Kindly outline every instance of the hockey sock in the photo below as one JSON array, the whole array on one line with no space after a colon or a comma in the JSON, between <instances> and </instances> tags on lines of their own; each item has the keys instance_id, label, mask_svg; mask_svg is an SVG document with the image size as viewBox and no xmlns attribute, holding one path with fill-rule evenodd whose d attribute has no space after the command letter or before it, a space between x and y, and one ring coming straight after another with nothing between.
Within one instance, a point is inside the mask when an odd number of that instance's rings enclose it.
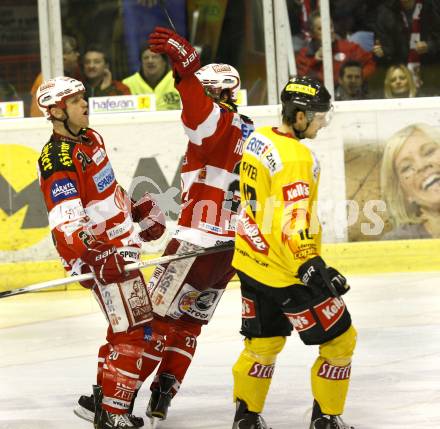
<instances>
[{"instance_id":1,"label":"hockey sock","mask_svg":"<svg viewBox=\"0 0 440 429\"><path fill-rule=\"evenodd\" d=\"M106 344L101 346L98 353L98 357L97 376L97 385L100 386L102 385L102 380L103 368L105 361L106 356L110 353L110 346L107 342Z\"/></svg>"},{"instance_id":2,"label":"hockey sock","mask_svg":"<svg viewBox=\"0 0 440 429\"><path fill-rule=\"evenodd\" d=\"M234 401L240 399L246 402L249 411L258 413L262 412L267 394L271 383L277 355L283 348L286 340L285 337L271 337L269 338L259 338L245 339L245 348L241 354L233 367L234 387Z\"/></svg>"},{"instance_id":3,"label":"hockey sock","mask_svg":"<svg viewBox=\"0 0 440 429\"><path fill-rule=\"evenodd\" d=\"M143 347L138 345L124 344L116 344L107 356L103 367L102 388L103 393L102 408L114 414L124 414L128 412L134 395L137 390L140 372L142 365L142 357Z\"/></svg>"},{"instance_id":4,"label":"hockey sock","mask_svg":"<svg viewBox=\"0 0 440 429\"><path fill-rule=\"evenodd\" d=\"M352 325L347 331L338 337L320 346L320 355L315 362L311 370L311 380L313 396L318 403L321 409L323 414L334 415L339 415L343 413L346 398L348 390L351 370L351 359L356 343L356 331Z\"/></svg>"},{"instance_id":5,"label":"hockey sock","mask_svg":"<svg viewBox=\"0 0 440 429\"><path fill-rule=\"evenodd\" d=\"M174 322L169 322L168 332L167 334L161 362L157 371L157 375L150 388L155 389L159 374L165 373L170 374L175 376L176 382L172 393L175 394L184 378L187 371L192 361L197 345L197 338L201 331L201 325L187 322L178 321Z\"/></svg>"}]
</instances>

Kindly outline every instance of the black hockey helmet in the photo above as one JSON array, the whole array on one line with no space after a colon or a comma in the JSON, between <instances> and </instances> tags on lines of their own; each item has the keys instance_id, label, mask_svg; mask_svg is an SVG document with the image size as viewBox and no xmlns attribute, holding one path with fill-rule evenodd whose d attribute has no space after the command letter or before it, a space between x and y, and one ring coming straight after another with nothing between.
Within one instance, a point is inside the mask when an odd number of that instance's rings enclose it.
<instances>
[{"instance_id":1,"label":"black hockey helmet","mask_svg":"<svg viewBox=\"0 0 440 429\"><path fill-rule=\"evenodd\" d=\"M281 93L281 100L283 109L283 113L290 117L292 113L297 110L315 112L328 112L331 108L331 95L322 83L315 79L307 77L293 77L287 83Z\"/></svg>"}]
</instances>

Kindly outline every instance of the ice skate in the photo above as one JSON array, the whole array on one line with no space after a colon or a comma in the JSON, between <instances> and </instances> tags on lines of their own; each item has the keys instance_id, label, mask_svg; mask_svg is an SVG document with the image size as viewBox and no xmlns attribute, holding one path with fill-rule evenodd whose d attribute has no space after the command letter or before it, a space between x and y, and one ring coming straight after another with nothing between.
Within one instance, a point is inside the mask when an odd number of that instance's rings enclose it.
<instances>
[{"instance_id":1,"label":"ice skate","mask_svg":"<svg viewBox=\"0 0 440 429\"><path fill-rule=\"evenodd\" d=\"M312 416L312 420L310 425L310 429L355 429L354 427L349 425L345 423L339 415L329 415L323 414L318 403L314 401Z\"/></svg>"},{"instance_id":2,"label":"ice skate","mask_svg":"<svg viewBox=\"0 0 440 429\"><path fill-rule=\"evenodd\" d=\"M76 406L74 410L74 414L83 419L92 422L94 421L95 409L94 397L93 394L89 396L85 395L81 395Z\"/></svg>"},{"instance_id":3,"label":"ice skate","mask_svg":"<svg viewBox=\"0 0 440 429\"><path fill-rule=\"evenodd\" d=\"M164 373L159 376L159 384L158 389L153 389L147 408L146 415L150 417L151 423L152 428L156 428L159 421L166 419L172 396L171 390L176 381L176 379L174 375Z\"/></svg>"},{"instance_id":4,"label":"ice skate","mask_svg":"<svg viewBox=\"0 0 440 429\"><path fill-rule=\"evenodd\" d=\"M247 405L244 401L238 399L236 412L232 429L271 429L266 423L262 416L258 413L252 412L248 410Z\"/></svg>"},{"instance_id":5,"label":"ice skate","mask_svg":"<svg viewBox=\"0 0 440 429\"><path fill-rule=\"evenodd\" d=\"M101 410L98 420L97 424L95 424L95 429L132 429L137 428L131 422L128 414L114 414L109 412L105 410Z\"/></svg>"},{"instance_id":6,"label":"ice skate","mask_svg":"<svg viewBox=\"0 0 440 429\"><path fill-rule=\"evenodd\" d=\"M82 394L78 400L78 403L74 410L74 414L83 419L94 423L95 407L94 394L88 396ZM138 417L132 414L134 402L134 397L132 403L128 411L128 416L133 425L137 428L144 426L144 422L142 417Z\"/></svg>"}]
</instances>

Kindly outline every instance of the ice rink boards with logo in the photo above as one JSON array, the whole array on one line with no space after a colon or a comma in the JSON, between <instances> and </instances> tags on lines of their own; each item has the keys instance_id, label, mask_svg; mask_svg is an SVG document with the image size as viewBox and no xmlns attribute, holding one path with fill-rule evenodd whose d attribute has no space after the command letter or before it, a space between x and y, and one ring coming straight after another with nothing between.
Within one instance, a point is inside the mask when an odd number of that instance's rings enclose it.
<instances>
[{"instance_id":1,"label":"ice rink boards with logo","mask_svg":"<svg viewBox=\"0 0 440 429\"><path fill-rule=\"evenodd\" d=\"M357 348L353 363L351 386L344 418L358 429L408 429L412 428L437 429L440 425L440 273L407 273L351 277L352 290L346 299L359 335ZM91 424L76 418L72 410L80 394L89 394L95 378L96 353L105 336L105 322L88 290L31 294L0 300L0 429L73 429L92 428ZM213 320L202 332L197 353L179 394L173 401L168 419L159 426L164 429L231 429L234 409L231 399L232 383L231 368L242 348L242 340L239 334L241 304L237 284L233 283L223 296ZM308 427L308 414L312 401L309 386L309 370L318 348L303 346L298 337L293 334L279 358L264 414L272 429L299 429ZM148 379L136 402L135 413L143 416L148 396Z\"/></svg>"}]
</instances>

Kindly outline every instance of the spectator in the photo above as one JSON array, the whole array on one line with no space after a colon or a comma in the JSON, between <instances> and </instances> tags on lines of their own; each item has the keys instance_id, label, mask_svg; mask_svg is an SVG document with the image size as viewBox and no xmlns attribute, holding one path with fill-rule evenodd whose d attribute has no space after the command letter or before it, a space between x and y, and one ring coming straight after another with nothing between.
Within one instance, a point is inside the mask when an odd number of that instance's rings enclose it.
<instances>
[{"instance_id":1,"label":"spectator","mask_svg":"<svg viewBox=\"0 0 440 429\"><path fill-rule=\"evenodd\" d=\"M440 3L436 0L388 0L379 6L376 24L376 43L374 49L375 54L384 65L397 64L402 63L407 65L414 77L416 85L419 89L425 79L425 87L433 88L437 87L436 81L426 83L426 79L436 79L436 76L429 76L432 66L437 63L440 50ZM429 69L422 72L421 65Z\"/></svg>"},{"instance_id":2,"label":"spectator","mask_svg":"<svg viewBox=\"0 0 440 429\"><path fill-rule=\"evenodd\" d=\"M386 73L384 84L384 98L409 98L416 97L417 93L417 89L412 75L408 68L405 65L401 64L400 65L390 66Z\"/></svg>"},{"instance_id":3,"label":"spectator","mask_svg":"<svg viewBox=\"0 0 440 429\"><path fill-rule=\"evenodd\" d=\"M83 80L81 73L79 62L80 56L76 39L73 37L66 35L62 35L63 55L63 67L65 76L70 76L78 80ZM32 96L30 112L30 116L34 117L43 115L36 102L36 94L38 87L42 84L43 80L42 73L39 73L35 79L31 89L31 96Z\"/></svg>"},{"instance_id":4,"label":"spectator","mask_svg":"<svg viewBox=\"0 0 440 429\"><path fill-rule=\"evenodd\" d=\"M130 90L126 85L119 81L112 79L112 75L109 66L109 60L107 55L103 49L98 45L92 45L87 48L83 58L83 66L85 78L84 85L86 89L85 97L88 101L88 97L114 96L119 95L131 95Z\"/></svg>"},{"instance_id":5,"label":"spectator","mask_svg":"<svg viewBox=\"0 0 440 429\"><path fill-rule=\"evenodd\" d=\"M356 61L348 61L343 63L339 71L338 85L335 92L335 99L339 101L352 100L359 100L368 98L365 84L362 75L362 65Z\"/></svg>"},{"instance_id":6,"label":"spectator","mask_svg":"<svg viewBox=\"0 0 440 429\"><path fill-rule=\"evenodd\" d=\"M2 79L0 79L0 102L16 101L20 99L19 98L15 89L10 83Z\"/></svg>"},{"instance_id":7,"label":"spectator","mask_svg":"<svg viewBox=\"0 0 440 429\"><path fill-rule=\"evenodd\" d=\"M318 5L316 0L295 0L287 2L287 6L290 26L295 53L299 51L302 48L306 46L311 37L309 31L310 27L309 22L309 18L312 11L316 10Z\"/></svg>"},{"instance_id":8,"label":"spectator","mask_svg":"<svg viewBox=\"0 0 440 429\"><path fill-rule=\"evenodd\" d=\"M298 75L303 75L323 81L323 66L322 62L323 56L322 49L321 26L321 18L318 12L313 12L310 17L311 33L312 38L308 46L301 49L296 58ZM368 79L375 71L375 64L372 53L364 51L360 46L347 40L339 38L334 31L333 25L331 22L331 35L332 43L334 83L337 84L340 66L346 61L358 61L362 66L362 74L364 79Z\"/></svg>"},{"instance_id":9,"label":"spectator","mask_svg":"<svg viewBox=\"0 0 440 429\"><path fill-rule=\"evenodd\" d=\"M124 79L122 83L128 86L132 94L154 94L156 98L156 110L173 110L181 108L179 92L174 88L174 80L172 71L169 66L167 58L165 54L159 54L152 52L147 44L141 48L140 55L141 66L139 71Z\"/></svg>"},{"instance_id":10,"label":"spectator","mask_svg":"<svg viewBox=\"0 0 440 429\"><path fill-rule=\"evenodd\" d=\"M413 124L398 131L386 142L381 169L381 183L382 193L387 203L388 210L395 228L384 236L388 239L421 238L440 238L440 132L432 126L425 124Z\"/></svg>"},{"instance_id":11,"label":"spectator","mask_svg":"<svg viewBox=\"0 0 440 429\"><path fill-rule=\"evenodd\" d=\"M381 0L330 0L330 14L334 24L336 33L343 38L351 40L353 36L364 50L370 51L372 46L368 48L360 42L365 41L367 37L374 40L374 27L376 16L377 6Z\"/></svg>"}]
</instances>

